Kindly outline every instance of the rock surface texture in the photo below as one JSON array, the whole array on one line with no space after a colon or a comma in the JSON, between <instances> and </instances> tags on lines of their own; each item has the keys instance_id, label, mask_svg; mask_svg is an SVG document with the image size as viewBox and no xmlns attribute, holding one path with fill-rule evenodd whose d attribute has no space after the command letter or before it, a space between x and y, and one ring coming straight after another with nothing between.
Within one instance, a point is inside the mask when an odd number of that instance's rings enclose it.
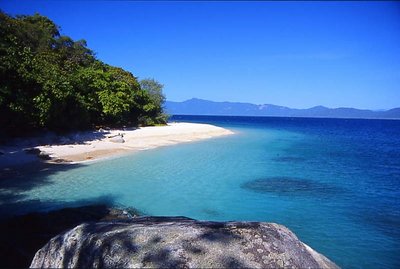
<instances>
[{"instance_id":1,"label":"rock surface texture","mask_svg":"<svg viewBox=\"0 0 400 269\"><path fill-rule=\"evenodd\" d=\"M135 267L168 268L278 268L286 267L295 268L338 268L335 264L303 243L289 230L285 227L274 223L252 222L206 222L178 217L140 217L127 221L88 223L80 225L73 229L53 238L41 249L37 252L31 264L31 268L48 267L55 268L66 267L70 268L77 267L82 268L105 267L131 268Z\"/></svg>"}]
</instances>

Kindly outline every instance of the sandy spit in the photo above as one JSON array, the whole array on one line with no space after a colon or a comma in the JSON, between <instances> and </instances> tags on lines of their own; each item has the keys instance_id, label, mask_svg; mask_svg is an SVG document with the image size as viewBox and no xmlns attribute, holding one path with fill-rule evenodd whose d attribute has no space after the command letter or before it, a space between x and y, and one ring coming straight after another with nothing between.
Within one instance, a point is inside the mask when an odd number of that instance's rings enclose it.
<instances>
[{"instance_id":1,"label":"sandy spit","mask_svg":"<svg viewBox=\"0 0 400 269\"><path fill-rule=\"evenodd\" d=\"M59 161L77 163L91 161L109 157L135 151L151 149L162 146L172 145L185 142L189 142L221 136L233 134L233 132L229 130L209 124L187 123L170 123L166 126L144 127L133 129L103 131L97 131L92 133L92 139L85 137L85 141L78 143L75 141L68 141L68 143L61 145L54 145L36 146L40 151L48 155L53 159L49 160L59 162ZM80 137L76 137L76 141L80 141ZM121 138L125 141L121 144Z\"/></svg>"}]
</instances>

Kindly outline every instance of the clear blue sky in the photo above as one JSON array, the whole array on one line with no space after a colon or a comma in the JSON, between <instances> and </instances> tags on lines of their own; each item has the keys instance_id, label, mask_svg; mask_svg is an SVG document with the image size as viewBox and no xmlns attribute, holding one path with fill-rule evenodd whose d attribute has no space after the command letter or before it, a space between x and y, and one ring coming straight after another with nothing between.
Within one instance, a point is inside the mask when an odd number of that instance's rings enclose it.
<instances>
[{"instance_id":1,"label":"clear blue sky","mask_svg":"<svg viewBox=\"0 0 400 269\"><path fill-rule=\"evenodd\" d=\"M32 14L36 12L49 17L61 27L62 33L76 39L86 39L89 47L95 51L100 59L108 63L128 70L140 78L153 77L165 85L165 92L169 100L180 101L194 97L218 101L238 101L262 104L269 103L298 108L305 108L317 105L332 107L351 107L377 109L400 107L400 3L392 2L216 2L158 2L110 1L4 1L0 2L0 8L8 14Z\"/></svg>"}]
</instances>

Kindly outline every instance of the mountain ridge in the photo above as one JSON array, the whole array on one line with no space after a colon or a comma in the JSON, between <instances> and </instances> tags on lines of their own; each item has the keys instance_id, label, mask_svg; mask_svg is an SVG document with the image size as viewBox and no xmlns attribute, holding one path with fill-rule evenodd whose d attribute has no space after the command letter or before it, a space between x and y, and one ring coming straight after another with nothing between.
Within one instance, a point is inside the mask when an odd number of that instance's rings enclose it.
<instances>
[{"instance_id":1,"label":"mountain ridge","mask_svg":"<svg viewBox=\"0 0 400 269\"><path fill-rule=\"evenodd\" d=\"M384 119L400 119L400 107L384 110L377 111L365 109L359 109L347 107L330 108L320 105L305 109L290 108L285 106L281 106L270 104L255 104L244 102L228 102L230 101L218 102L197 98L193 98L182 102L166 101L165 105L165 109L168 114L177 115L206 115L229 116L263 116L286 117L307 117L330 118L361 118Z\"/></svg>"}]
</instances>

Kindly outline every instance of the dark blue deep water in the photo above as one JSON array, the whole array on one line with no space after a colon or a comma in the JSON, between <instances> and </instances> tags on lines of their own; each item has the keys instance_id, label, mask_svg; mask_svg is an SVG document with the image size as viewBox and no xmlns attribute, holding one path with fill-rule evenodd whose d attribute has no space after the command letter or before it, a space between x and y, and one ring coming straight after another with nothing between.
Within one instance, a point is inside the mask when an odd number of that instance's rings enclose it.
<instances>
[{"instance_id":1,"label":"dark blue deep water","mask_svg":"<svg viewBox=\"0 0 400 269\"><path fill-rule=\"evenodd\" d=\"M252 117L175 116L170 121L209 123L230 129L236 134L227 136L155 149L61 171L47 175L39 174L37 180L42 183L15 193L22 201L39 201L41 208L35 207L30 210L45 210L108 196L115 204L134 207L148 215L181 215L198 219L265 221L280 223L293 230L300 239L344 268L400 268L400 121L389 120L328 119ZM29 206L23 209L29 211Z\"/></svg>"},{"instance_id":2,"label":"dark blue deep water","mask_svg":"<svg viewBox=\"0 0 400 269\"><path fill-rule=\"evenodd\" d=\"M275 139L275 145L285 140L291 140L288 145L275 152L277 156L271 157L267 152L272 150L267 147L258 149L266 151L265 158L259 158L256 166L269 166L268 172L244 183L241 187L265 197L265 201L278 206L273 208L272 220L287 225L297 233L299 237L344 267L373 268L400 268L400 121L392 120L296 118L252 117L184 116L174 116L170 121L179 121L209 123L229 128L237 128L245 133L251 129L263 132L275 131L289 132ZM296 208L296 214L286 207L279 208L280 203L295 203L290 205ZM271 219L266 211L265 219Z\"/></svg>"}]
</instances>

